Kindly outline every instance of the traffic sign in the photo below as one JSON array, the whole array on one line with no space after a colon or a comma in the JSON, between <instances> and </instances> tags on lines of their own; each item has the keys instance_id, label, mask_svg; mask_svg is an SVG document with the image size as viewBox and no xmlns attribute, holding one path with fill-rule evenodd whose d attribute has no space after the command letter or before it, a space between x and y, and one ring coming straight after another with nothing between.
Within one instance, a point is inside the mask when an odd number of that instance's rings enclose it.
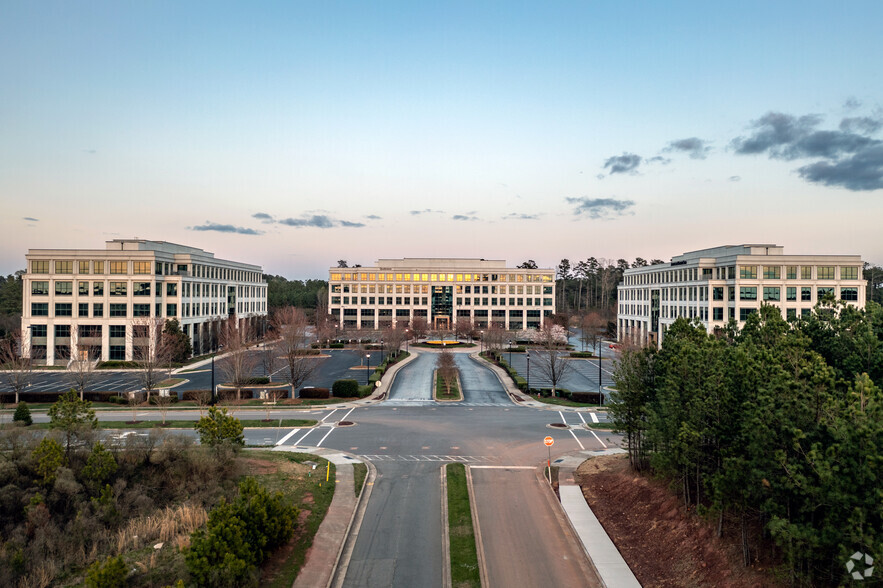
<instances>
[{"instance_id":1,"label":"traffic sign","mask_svg":"<svg viewBox=\"0 0 883 588\"><path fill-rule=\"evenodd\" d=\"M544 439L544 444L549 447L551 447L554 443L554 439L550 436L546 436Z\"/></svg>"}]
</instances>

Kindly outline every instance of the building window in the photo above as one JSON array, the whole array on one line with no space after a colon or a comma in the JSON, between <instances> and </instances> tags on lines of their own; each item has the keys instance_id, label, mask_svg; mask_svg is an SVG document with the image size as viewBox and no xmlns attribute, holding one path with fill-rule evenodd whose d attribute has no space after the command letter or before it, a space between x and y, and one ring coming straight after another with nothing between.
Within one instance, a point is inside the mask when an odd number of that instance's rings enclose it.
<instances>
[{"instance_id":1,"label":"building window","mask_svg":"<svg viewBox=\"0 0 883 588\"><path fill-rule=\"evenodd\" d=\"M54 329L54 333L56 338L69 338L71 335L70 325L55 325Z\"/></svg>"},{"instance_id":2,"label":"building window","mask_svg":"<svg viewBox=\"0 0 883 588\"><path fill-rule=\"evenodd\" d=\"M151 292L151 282L134 282L133 285L133 296L150 296Z\"/></svg>"},{"instance_id":3,"label":"building window","mask_svg":"<svg viewBox=\"0 0 883 588\"><path fill-rule=\"evenodd\" d=\"M127 317L127 304L109 304L109 317Z\"/></svg>"},{"instance_id":4,"label":"building window","mask_svg":"<svg viewBox=\"0 0 883 588\"><path fill-rule=\"evenodd\" d=\"M823 296L829 295L833 296L834 292L834 287L817 287L817 300L822 300Z\"/></svg>"},{"instance_id":5,"label":"building window","mask_svg":"<svg viewBox=\"0 0 883 588\"><path fill-rule=\"evenodd\" d=\"M151 262L147 261L133 261L133 274L151 274Z\"/></svg>"},{"instance_id":6,"label":"building window","mask_svg":"<svg viewBox=\"0 0 883 588\"><path fill-rule=\"evenodd\" d=\"M721 301L724 300L724 288L722 287L713 287L713 300L717 301Z\"/></svg>"},{"instance_id":7,"label":"building window","mask_svg":"<svg viewBox=\"0 0 883 588\"><path fill-rule=\"evenodd\" d=\"M89 274L89 261L79 261L78 264L78 273L81 274Z\"/></svg>"},{"instance_id":8,"label":"building window","mask_svg":"<svg viewBox=\"0 0 883 588\"><path fill-rule=\"evenodd\" d=\"M794 308L789 308L787 309L786 310L786 319L788 320L792 320L796 319L797 315L796 309Z\"/></svg>"},{"instance_id":9,"label":"building window","mask_svg":"<svg viewBox=\"0 0 883 588\"><path fill-rule=\"evenodd\" d=\"M104 274L104 261L93 261L93 273L96 274Z\"/></svg>"},{"instance_id":10,"label":"building window","mask_svg":"<svg viewBox=\"0 0 883 588\"><path fill-rule=\"evenodd\" d=\"M166 295L169 296L173 296L171 297L177 296L177 283L167 283L166 286Z\"/></svg>"},{"instance_id":11,"label":"building window","mask_svg":"<svg viewBox=\"0 0 883 588\"><path fill-rule=\"evenodd\" d=\"M713 320L718 321L722 321L724 318L724 309L722 308L714 308L712 309L713 313Z\"/></svg>"},{"instance_id":12,"label":"building window","mask_svg":"<svg viewBox=\"0 0 883 588\"><path fill-rule=\"evenodd\" d=\"M167 304L166 307L166 316L169 317L176 317L177 315L177 304Z\"/></svg>"},{"instance_id":13,"label":"building window","mask_svg":"<svg viewBox=\"0 0 883 588\"><path fill-rule=\"evenodd\" d=\"M93 317L103 317L103 303L93 303Z\"/></svg>"},{"instance_id":14,"label":"building window","mask_svg":"<svg viewBox=\"0 0 883 588\"><path fill-rule=\"evenodd\" d=\"M801 279L806 280L812 279L812 266L801 266Z\"/></svg>"},{"instance_id":15,"label":"building window","mask_svg":"<svg viewBox=\"0 0 883 588\"><path fill-rule=\"evenodd\" d=\"M765 279L780 279L780 270L781 270L780 266L764 266L763 275Z\"/></svg>"},{"instance_id":16,"label":"building window","mask_svg":"<svg viewBox=\"0 0 883 588\"><path fill-rule=\"evenodd\" d=\"M31 284L31 290L32 295L37 296L49 296L49 281L32 281Z\"/></svg>"},{"instance_id":17,"label":"building window","mask_svg":"<svg viewBox=\"0 0 883 588\"><path fill-rule=\"evenodd\" d=\"M109 296L126 296L126 282L109 282Z\"/></svg>"},{"instance_id":18,"label":"building window","mask_svg":"<svg viewBox=\"0 0 883 588\"><path fill-rule=\"evenodd\" d=\"M740 287L740 300L757 300L757 287Z\"/></svg>"},{"instance_id":19,"label":"building window","mask_svg":"<svg viewBox=\"0 0 883 588\"><path fill-rule=\"evenodd\" d=\"M133 317L150 317L150 304L133 304Z\"/></svg>"},{"instance_id":20,"label":"building window","mask_svg":"<svg viewBox=\"0 0 883 588\"><path fill-rule=\"evenodd\" d=\"M33 338L45 338L47 335L47 325L31 325L30 331Z\"/></svg>"},{"instance_id":21,"label":"building window","mask_svg":"<svg viewBox=\"0 0 883 588\"><path fill-rule=\"evenodd\" d=\"M763 287L763 301L780 301L780 287Z\"/></svg>"},{"instance_id":22,"label":"building window","mask_svg":"<svg viewBox=\"0 0 883 588\"><path fill-rule=\"evenodd\" d=\"M787 266L786 271L786 277L788 280L792 280L797 279L797 266Z\"/></svg>"},{"instance_id":23,"label":"building window","mask_svg":"<svg viewBox=\"0 0 883 588\"><path fill-rule=\"evenodd\" d=\"M89 282L81 281L78 284L78 294L81 296L89 296Z\"/></svg>"},{"instance_id":24,"label":"building window","mask_svg":"<svg viewBox=\"0 0 883 588\"><path fill-rule=\"evenodd\" d=\"M125 345L110 345L109 348L109 360L125 360Z\"/></svg>"},{"instance_id":25,"label":"building window","mask_svg":"<svg viewBox=\"0 0 883 588\"><path fill-rule=\"evenodd\" d=\"M110 261L109 266L110 274L127 274L127 261Z\"/></svg>"},{"instance_id":26,"label":"building window","mask_svg":"<svg viewBox=\"0 0 883 588\"><path fill-rule=\"evenodd\" d=\"M31 314L33 316L48 316L49 312L48 311L48 303L32 303Z\"/></svg>"},{"instance_id":27,"label":"building window","mask_svg":"<svg viewBox=\"0 0 883 588\"><path fill-rule=\"evenodd\" d=\"M73 261L55 261L55 273L60 274L73 274Z\"/></svg>"},{"instance_id":28,"label":"building window","mask_svg":"<svg viewBox=\"0 0 883 588\"><path fill-rule=\"evenodd\" d=\"M31 269L32 273L37 274L49 274L49 264L48 260L33 260L31 263Z\"/></svg>"},{"instance_id":29,"label":"building window","mask_svg":"<svg viewBox=\"0 0 883 588\"><path fill-rule=\"evenodd\" d=\"M96 296L103 296L104 294L104 282L93 282L93 295Z\"/></svg>"},{"instance_id":30,"label":"building window","mask_svg":"<svg viewBox=\"0 0 883 588\"><path fill-rule=\"evenodd\" d=\"M840 278L843 280L857 280L859 275L858 268L857 266L847 266L840 268Z\"/></svg>"},{"instance_id":31,"label":"building window","mask_svg":"<svg viewBox=\"0 0 883 588\"><path fill-rule=\"evenodd\" d=\"M787 287L786 290L786 300L789 301L796 301L797 299L797 288L795 287Z\"/></svg>"},{"instance_id":32,"label":"building window","mask_svg":"<svg viewBox=\"0 0 883 588\"><path fill-rule=\"evenodd\" d=\"M807 308L803 308L802 310L801 308L801 317L806 318L810 317L811 315L812 309Z\"/></svg>"},{"instance_id":33,"label":"building window","mask_svg":"<svg viewBox=\"0 0 883 588\"><path fill-rule=\"evenodd\" d=\"M858 301L858 287L844 287L840 289L840 299L844 301Z\"/></svg>"},{"instance_id":34,"label":"building window","mask_svg":"<svg viewBox=\"0 0 883 588\"><path fill-rule=\"evenodd\" d=\"M756 309L754 308L740 308L740 321L745 321L750 315L756 311Z\"/></svg>"},{"instance_id":35,"label":"building window","mask_svg":"<svg viewBox=\"0 0 883 588\"><path fill-rule=\"evenodd\" d=\"M757 266L739 266L740 275L740 279L757 279Z\"/></svg>"},{"instance_id":36,"label":"building window","mask_svg":"<svg viewBox=\"0 0 883 588\"><path fill-rule=\"evenodd\" d=\"M808 302L812 301L812 291L811 287L801 287L801 301Z\"/></svg>"},{"instance_id":37,"label":"building window","mask_svg":"<svg viewBox=\"0 0 883 588\"><path fill-rule=\"evenodd\" d=\"M89 315L89 304L87 303L78 303L78 316L81 317L88 317Z\"/></svg>"},{"instance_id":38,"label":"building window","mask_svg":"<svg viewBox=\"0 0 883 588\"><path fill-rule=\"evenodd\" d=\"M817 269L817 279L822 280L830 280L834 279L835 274L834 270L834 266L819 266Z\"/></svg>"},{"instance_id":39,"label":"building window","mask_svg":"<svg viewBox=\"0 0 883 588\"><path fill-rule=\"evenodd\" d=\"M72 282L68 281L55 281L55 294L58 296L68 296L72 295Z\"/></svg>"},{"instance_id":40,"label":"building window","mask_svg":"<svg viewBox=\"0 0 883 588\"><path fill-rule=\"evenodd\" d=\"M68 317L72 316L72 303L55 303L55 317Z\"/></svg>"}]
</instances>

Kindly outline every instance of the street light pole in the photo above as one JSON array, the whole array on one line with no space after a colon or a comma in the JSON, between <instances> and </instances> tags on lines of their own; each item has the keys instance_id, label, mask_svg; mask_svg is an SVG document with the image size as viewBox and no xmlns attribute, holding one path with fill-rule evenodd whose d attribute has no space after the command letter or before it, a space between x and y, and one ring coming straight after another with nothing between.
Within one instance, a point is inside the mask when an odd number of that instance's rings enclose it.
<instances>
[{"instance_id":1,"label":"street light pole","mask_svg":"<svg viewBox=\"0 0 883 588\"><path fill-rule=\"evenodd\" d=\"M366 385L370 384L369 380L370 374L370 353L366 353L367 370L366 373Z\"/></svg>"},{"instance_id":2,"label":"street light pole","mask_svg":"<svg viewBox=\"0 0 883 588\"><path fill-rule=\"evenodd\" d=\"M509 350L508 348L509 354L509 365L511 368L511 364L512 344L512 340L509 340L508 342Z\"/></svg>"},{"instance_id":3,"label":"street light pole","mask_svg":"<svg viewBox=\"0 0 883 588\"><path fill-rule=\"evenodd\" d=\"M603 345L599 345L598 353L599 375L599 404L603 407L603 400L602 377L602 351Z\"/></svg>"},{"instance_id":4,"label":"street light pole","mask_svg":"<svg viewBox=\"0 0 883 588\"><path fill-rule=\"evenodd\" d=\"M212 353L211 368L211 404L214 405L216 404L215 387L215 372L214 368L216 351Z\"/></svg>"},{"instance_id":5,"label":"street light pole","mask_svg":"<svg viewBox=\"0 0 883 588\"><path fill-rule=\"evenodd\" d=\"M530 352L528 348L526 357L527 363L527 394L530 395Z\"/></svg>"}]
</instances>

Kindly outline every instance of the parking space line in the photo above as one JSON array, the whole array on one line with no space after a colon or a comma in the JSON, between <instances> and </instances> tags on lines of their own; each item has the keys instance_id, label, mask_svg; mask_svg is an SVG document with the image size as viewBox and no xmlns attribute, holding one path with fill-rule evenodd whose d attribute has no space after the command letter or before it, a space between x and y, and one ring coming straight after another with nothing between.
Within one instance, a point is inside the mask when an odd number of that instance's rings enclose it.
<instances>
[{"instance_id":1,"label":"parking space line","mask_svg":"<svg viewBox=\"0 0 883 588\"><path fill-rule=\"evenodd\" d=\"M300 430L298 429L293 429L276 443L277 446L284 444L285 442L297 432Z\"/></svg>"},{"instance_id":2,"label":"parking space line","mask_svg":"<svg viewBox=\"0 0 883 588\"><path fill-rule=\"evenodd\" d=\"M592 412L590 413L589 413L593 423L599 423L599 420L596 413Z\"/></svg>"},{"instance_id":3,"label":"parking space line","mask_svg":"<svg viewBox=\"0 0 883 588\"><path fill-rule=\"evenodd\" d=\"M604 448L607 449L607 446L594 431L594 430L589 429L590 431L593 435Z\"/></svg>"}]
</instances>

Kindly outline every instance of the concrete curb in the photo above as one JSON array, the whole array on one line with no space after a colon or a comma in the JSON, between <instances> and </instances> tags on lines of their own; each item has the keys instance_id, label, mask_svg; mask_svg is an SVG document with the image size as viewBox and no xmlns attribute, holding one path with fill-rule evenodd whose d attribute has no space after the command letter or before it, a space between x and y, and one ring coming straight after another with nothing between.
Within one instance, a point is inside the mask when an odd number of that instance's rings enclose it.
<instances>
[{"instance_id":1,"label":"concrete curb","mask_svg":"<svg viewBox=\"0 0 883 588\"><path fill-rule=\"evenodd\" d=\"M353 404L363 405L378 402L381 396L386 396L394 381L398 371L404 367L419 356L421 352L409 350L409 356L401 361L396 363L386 371L380 380L381 386L377 387L371 395L365 398L353 402Z\"/></svg>"},{"instance_id":2,"label":"concrete curb","mask_svg":"<svg viewBox=\"0 0 883 588\"><path fill-rule=\"evenodd\" d=\"M481 585L486 587L490 586L486 562L484 556L484 550L482 537L479 524L473 483L470 469L467 465L465 469L470 506L476 545L476 549L479 568Z\"/></svg>"},{"instance_id":3,"label":"concrete curb","mask_svg":"<svg viewBox=\"0 0 883 588\"><path fill-rule=\"evenodd\" d=\"M447 463L440 470L441 500L442 532L443 569L442 588L451 588L452 584L450 548L450 534L448 510L447 481Z\"/></svg>"},{"instance_id":4,"label":"concrete curb","mask_svg":"<svg viewBox=\"0 0 883 588\"><path fill-rule=\"evenodd\" d=\"M361 491L357 499L357 503L346 532L346 537L339 553L330 579L326 588L339 588L343 585L354 548L374 484L377 475L375 466L370 461L362 461L369 469Z\"/></svg>"}]
</instances>

